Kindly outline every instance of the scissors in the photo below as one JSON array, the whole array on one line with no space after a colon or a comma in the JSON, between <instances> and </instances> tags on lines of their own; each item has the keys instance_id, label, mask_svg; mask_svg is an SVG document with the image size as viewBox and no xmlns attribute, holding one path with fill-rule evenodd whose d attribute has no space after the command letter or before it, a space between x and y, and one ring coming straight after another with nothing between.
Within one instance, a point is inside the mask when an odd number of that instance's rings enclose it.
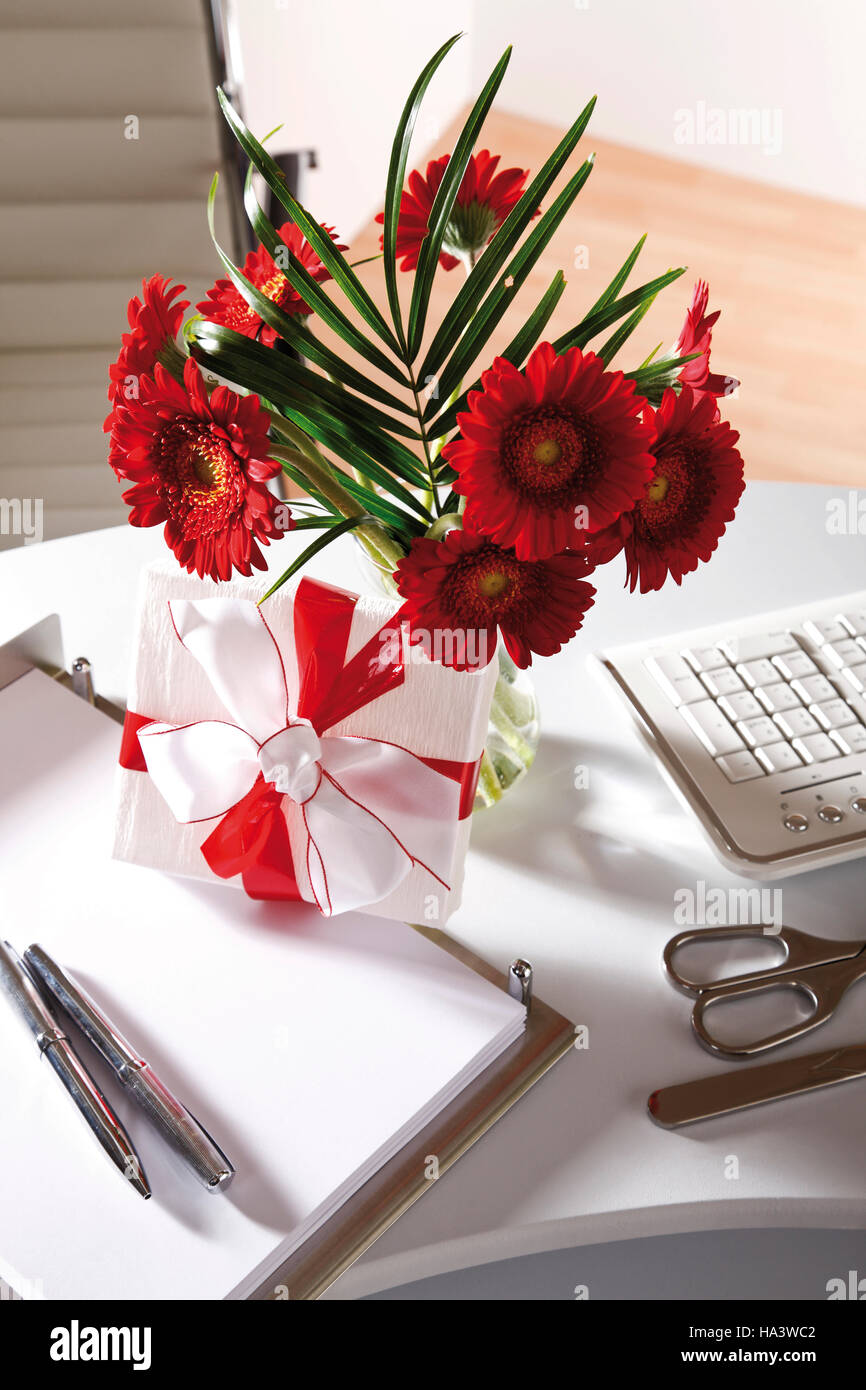
<instances>
[{"instance_id":1,"label":"scissors","mask_svg":"<svg viewBox=\"0 0 866 1390\"><path fill-rule=\"evenodd\" d=\"M675 987L696 999L691 1017L693 1029L701 1044L717 1056L742 1058L750 1057L810 1032L831 1017L849 987L866 975L866 941L842 941L820 938L786 926L771 929L759 924L753 926L693 929L680 932L671 938L664 950L664 969ZM797 990L812 1003L812 1012L804 1019L787 1028L749 1043L725 1044L707 1030L705 1015L710 1008L725 1001L782 989ZM690 943L753 938L771 938L785 949L782 960L769 967L713 981L699 982L685 978L673 966L673 957L680 948Z\"/></svg>"}]
</instances>

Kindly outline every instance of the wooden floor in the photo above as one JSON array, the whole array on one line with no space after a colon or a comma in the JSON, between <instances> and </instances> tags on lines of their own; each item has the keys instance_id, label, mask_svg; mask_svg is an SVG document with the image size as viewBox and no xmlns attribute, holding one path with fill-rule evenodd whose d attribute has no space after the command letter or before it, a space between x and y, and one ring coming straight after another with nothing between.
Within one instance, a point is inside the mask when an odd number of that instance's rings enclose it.
<instances>
[{"instance_id":1,"label":"wooden floor","mask_svg":"<svg viewBox=\"0 0 866 1390\"><path fill-rule=\"evenodd\" d=\"M710 281L710 308L722 308L713 339L713 370L741 379L739 395L724 404L724 413L739 430L748 476L866 486L866 452L860 410L866 381L866 213L855 208L782 191L592 139L590 126L567 172L572 172L591 149L598 153L593 173L499 328L494 345L505 345L560 267L569 282L546 335L552 338L576 322L614 273L641 233L649 236L629 284L632 288L673 266L687 264L689 272L662 293L614 365L634 368L660 340L667 348L677 336L696 278ZM492 113L480 143L503 156L503 163L537 171L562 134L554 128L506 113ZM460 284L461 269L438 273L429 319L435 327ZM386 305L380 260L358 270L371 292L384 309ZM380 228L372 224L352 242L352 260L376 252ZM447 132L430 157L450 150L454 132ZM412 276L405 275L402 290L409 290Z\"/></svg>"}]
</instances>

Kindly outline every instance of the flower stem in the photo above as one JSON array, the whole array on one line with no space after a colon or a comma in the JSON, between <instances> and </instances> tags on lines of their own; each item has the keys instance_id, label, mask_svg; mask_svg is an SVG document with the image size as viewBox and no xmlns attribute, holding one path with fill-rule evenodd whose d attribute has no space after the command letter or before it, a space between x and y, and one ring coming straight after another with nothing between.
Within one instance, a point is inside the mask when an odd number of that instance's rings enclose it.
<instances>
[{"instance_id":1,"label":"flower stem","mask_svg":"<svg viewBox=\"0 0 866 1390\"><path fill-rule=\"evenodd\" d=\"M503 792L489 754L486 749L482 755L479 772L478 793L486 808L492 805L502 798Z\"/></svg>"},{"instance_id":2,"label":"flower stem","mask_svg":"<svg viewBox=\"0 0 866 1390\"><path fill-rule=\"evenodd\" d=\"M340 484L335 474L340 473L321 454L305 433L287 420L279 420L278 430L293 442L287 446L271 442L270 453L273 458L293 463L304 475L308 482L345 517L361 517L365 515L364 508ZM383 525L372 520L358 526L355 533L378 563L393 570L405 554L405 550L394 540Z\"/></svg>"}]
</instances>

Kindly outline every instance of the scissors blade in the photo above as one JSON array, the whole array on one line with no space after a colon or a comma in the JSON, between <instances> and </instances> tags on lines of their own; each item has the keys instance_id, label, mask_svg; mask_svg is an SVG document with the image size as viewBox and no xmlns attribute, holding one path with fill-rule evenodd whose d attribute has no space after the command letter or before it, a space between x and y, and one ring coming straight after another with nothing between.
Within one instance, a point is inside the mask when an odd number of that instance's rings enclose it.
<instances>
[{"instance_id":1,"label":"scissors blade","mask_svg":"<svg viewBox=\"0 0 866 1390\"><path fill-rule=\"evenodd\" d=\"M789 1058L759 1066L719 1073L694 1081L659 1089L648 1098L648 1110L651 1118L662 1127L673 1128L828 1086L866 1077L866 1043L828 1050L796 1058Z\"/></svg>"}]
</instances>

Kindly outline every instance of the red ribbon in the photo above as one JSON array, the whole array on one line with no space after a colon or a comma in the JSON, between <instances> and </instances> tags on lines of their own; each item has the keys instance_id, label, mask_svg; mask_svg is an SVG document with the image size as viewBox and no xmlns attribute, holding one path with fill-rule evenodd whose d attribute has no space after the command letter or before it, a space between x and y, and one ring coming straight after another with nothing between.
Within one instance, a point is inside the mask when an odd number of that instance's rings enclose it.
<instances>
[{"instance_id":1,"label":"red ribbon","mask_svg":"<svg viewBox=\"0 0 866 1390\"><path fill-rule=\"evenodd\" d=\"M387 639L397 619L390 619L346 664L345 659L357 597L339 588L305 577L298 586L294 602L294 633L299 676L298 716L309 720L319 735L405 681L405 667L395 651L402 651L401 644ZM299 901L303 899L296 878L286 818L282 810L283 795L260 775L251 790L224 815L200 849L213 873L226 879L242 874L245 892L252 898L263 900ZM481 758L471 763L423 757L428 766L461 785L459 819L465 819L472 811ZM126 714L119 762L127 770L147 771L138 736L140 730L155 720L130 710Z\"/></svg>"}]
</instances>

